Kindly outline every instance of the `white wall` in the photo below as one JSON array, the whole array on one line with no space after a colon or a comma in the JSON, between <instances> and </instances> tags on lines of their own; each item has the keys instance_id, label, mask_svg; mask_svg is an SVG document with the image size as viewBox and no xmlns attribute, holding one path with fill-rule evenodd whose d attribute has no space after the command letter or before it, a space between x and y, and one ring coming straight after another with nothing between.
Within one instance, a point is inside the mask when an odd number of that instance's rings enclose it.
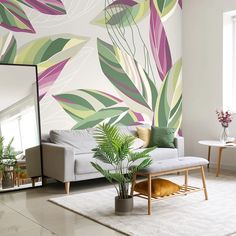
<instances>
[{"instance_id":1,"label":"white wall","mask_svg":"<svg viewBox=\"0 0 236 236\"><path fill-rule=\"evenodd\" d=\"M184 0L183 21L183 130L185 138L185 151L187 155L195 155L207 157L207 148L198 144L198 140L207 139L218 139L221 128L216 117L215 110L222 107L223 101L222 97L223 51L223 12L236 9L236 0ZM223 151L222 168L236 169L236 150L230 150L228 149ZM230 136L236 137L236 116L230 126ZM215 163L215 152L213 152L212 162Z\"/></svg>"}]
</instances>

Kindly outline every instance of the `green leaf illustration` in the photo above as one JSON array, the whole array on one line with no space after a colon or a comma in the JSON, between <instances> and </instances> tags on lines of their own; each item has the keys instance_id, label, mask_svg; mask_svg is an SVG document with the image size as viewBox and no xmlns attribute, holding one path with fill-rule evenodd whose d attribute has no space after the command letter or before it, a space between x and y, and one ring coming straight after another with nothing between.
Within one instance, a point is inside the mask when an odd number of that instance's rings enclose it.
<instances>
[{"instance_id":1,"label":"green leaf illustration","mask_svg":"<svg viewBox=\"0 0 236 236\"><path fill-rule=\"evenodd\" d=\"M140 123L144 122L144 118L142 114L140 113L134 112L130 110L128 110L128 111L119 116L114 117L109 120L108 123L114 125L114 124L118 124L128 126L136 124L140 124Z\"/></svg>"},{"instance_id":2,"label":"green leaf illustration","mask_svg":"<svg viewBox=\"0 0 236 236\"><path fill-rule=\"evenodd\" d=\"M163 17L170 13L171 10L178 4L178 0L152 0L150 1L154 1L154 3L158 12L160 17L162 18Z\"/></svg>"},{"instance_id":3,"label":"green leaf illustration","mask_svg":"<svg viewBox=\"0 0 236 236\"><path fill-rule=\"evenodd\" d=\"M59 34L61 35L56 35L37 39L26 44L19 49L15 58L14 63L19 64L33 64L38 66L40 95L40 99L45 95L51 86L56 80L60 74L60 73L68 61L77 54L82 47L88 42L88 38L69 34Z\"/></svg>"},{"instance_id":4,"label":"green leaf illustration","mask_svg":"<svg viewBox=\"0 0 236 236\"><path fill-rule=\"evenodd\" d=\"M178 129L181 122L182 116L182 84L181 73L182 61L180 58L173 66L167 74L167 75L162 84L158 98L156 108L154 114L154 124L157 126L166 127L170 127Z\"/></svg>"},{"instance_id":5,"label":"green leaf illustration","mask_svg":"<svg viewBox=\"0 0 236 236\"><path fill-rule=\"evenodd\" d=\"M60 104L65 111L77 122L78 122L95 114L96 114L96 112L105 108L114 106L119 103L122 103L122 100L106 93L96 90L89 90L82 89L74 91L73 91L62 94L56 95L54 97Z\"/></svg>"},{"instance_id":6,"label":"green leaf illustration","mask_svg":"<svg viewBox=\"0 0 236 236\"><path fill-rule=\"evenodd\" d=\"M142 114L131 111L128 107L124 106L124 104L122 100L114 96L107 93L101 91L95 90L80 89L80 90L73 91L62 94L56 95L54 97L59 103L66 113L70 115L77 123L72 129L81 129L90 128L95 126L102 122L117 124L130 125L137 124L144 121Z\"/></svg>"},{"instance_id":7,"label":"green leaf illustration","mask_svg":"<svg viewBox=\"0 0 236 236\"><path fill-rule=\"evenodd\" d=\"M97 43L100 63L102 68L103 72L109 80L115 87L119 94L126 104L132 110L136 112L140 112L141 111L148 114L150 116L152 116L152 108L156 100L157 92L155 86L151 80L149 79L147 74L135 60L127 54L120 51L120 49L105 42L99 39L98 39Z\"/></svg>"},{"instance_id":8,"label":"green leaf illustration","mask_svg":"<svg viewBox=\"0 0 236 236\"><path fill-rule=\"evenodd\" d=\"M35 33L35 31L23 9L21 7L15 0L1 0L0 3L0 26L1 26L8 29L12 31L21 32Z\"/></svg>"},{"instance_id":9,"label":"green leaf illustration","mask_svg":"<svg viewBox=\"0 0 236 236\"><path fill-rule=\"evenodd\" d=\"M13 63L14 59L16 54L17 46L16 40L12 33L9 33L9 34L0 38L0 62L3 63Z\"/></svg>"},{"instance_id":10,"label":"green leaf illustration","mask_svg":"<svg viewBox=\"0 0 236 236\"><path fill-rule=\"evenodd\" d=\"M90 128L95 126L102 122L104 122L106 119L114 117L119 116L126 111L130 109L126 107L113 107L111 108L105 108L98 111L92 115L83 120L79 121L73 128L74 129L81 129Z\"/></svg>"},{"instance_id":11,"label":"green leaf illustration","mask_svg":"<svg viewBox=\"0 0 236 236\"><path fill-rule=\"evenodd\" d=\"M100 14L93 19L91 23L94 24L104 27L107 25L114 26L114 25L125 26L136 23L140 21L148 14L149 10L149 1L145 0L138 2L132 1L118 0L120 1L115 1L111 4L106 7Z\"/></svg>"}]
</instances>

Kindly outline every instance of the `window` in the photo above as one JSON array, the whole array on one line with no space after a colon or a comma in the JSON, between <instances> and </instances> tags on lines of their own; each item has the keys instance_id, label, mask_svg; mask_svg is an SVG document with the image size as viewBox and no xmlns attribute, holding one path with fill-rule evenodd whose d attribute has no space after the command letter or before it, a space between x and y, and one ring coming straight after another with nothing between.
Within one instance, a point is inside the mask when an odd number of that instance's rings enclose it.
<instances>
[{"instance_id":1,"label":"window","mask_svg":"<svg viewBox=\"0 0 236 236\"><path fill-rule=\"evenodd\" d=\"M236 113L236 12L234 11L235 12L230 12L224 13L224 18L223 16L224 21L223 28L223 106L224 110L230 109L233 113Z\"/></svg>"}]
</instances>

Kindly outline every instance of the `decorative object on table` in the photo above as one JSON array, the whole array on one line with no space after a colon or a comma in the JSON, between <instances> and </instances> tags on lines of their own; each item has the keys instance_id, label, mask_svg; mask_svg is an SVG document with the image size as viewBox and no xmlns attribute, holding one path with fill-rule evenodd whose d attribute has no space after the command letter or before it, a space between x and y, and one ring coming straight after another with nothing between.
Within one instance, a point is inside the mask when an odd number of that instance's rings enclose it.
<instances>
[{"instance_id":1,"label":"decorative object on table","mask_svg":"<svg viewBox=\"0 0 236 236\"><path fill-rule=\"evenodd\" d=\"M2 173L2 189L5 189L14 187L15 181L14 174L19 171L20 171L17 167L16 165L17 163L16 155L20 154L18 153L20 152L16 152L12 146L12 141L13 143L14 138L11 139L9 143L5 147L3 141L4 141L4 137L0 137L0 169Z\"/></svg>"},{"instance_id":2,"label":"decorative object on table","mask_svg":"<svg viewBox=\"0 0 236 236\"><path fill-rule=\"evenodd\" d=\"M102 174L109 182L113 184L116 190L117 194L115 198L115 213L118 215L125 215L130 214L133 208L133 198L130 194L131 190L130 188L133 177L135 173L149 166L152 161L149 157L149 152L153 150L153 147L140 152L136 152L131 148L136 138L130 135L124 134L119 131L118 127L107 124L101 124L95 131L94 136L98 144L97 148L93 149L94 153L94 158L102 162L113 166L115 170L111 171L105 168L105 165L101 165L95 162L91 162L94 168ZM138 161L137 165L134 164Z\"/></svg>"},{"instance_id":3,"label":"decorative object on table","mask_svg":"<svg viewBox=\"0 0 236 236\"><path fill-rule=\"evenodd\" d=\"M220 141L224 143L226 143L228 141L229 133L228 126L229 128L229 123L233 122L232 121L232 115L230 111L228 110L224 112L223 110L218 111L217 109L216 111L217 117L219 122L220 122L222 126L222 130L220 136Z\"/></svg>"}]
</instances>

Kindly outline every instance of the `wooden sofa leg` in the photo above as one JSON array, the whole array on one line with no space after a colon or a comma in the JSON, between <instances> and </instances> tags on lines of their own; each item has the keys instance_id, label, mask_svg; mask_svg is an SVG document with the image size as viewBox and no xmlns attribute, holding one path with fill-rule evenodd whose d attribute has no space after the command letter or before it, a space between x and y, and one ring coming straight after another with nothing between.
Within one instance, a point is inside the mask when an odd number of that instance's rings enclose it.
<instances>
[{"instance_id":1,"label":"wooden sofa leg","mask_svg":"<svg viewBox=\"0 0 236 236\"><path fill-rule=\"evenodd\" d=\"M70 188L70 182L65 182L65 188L66 194L69 194Z\"/></svg>"},{"instance_id":2,"label":"wooden sofa leg","mask_svg":"<svg viewBox=\"0 0 236 236\"><path fill-rule=\"evenodd\" d=\"M205 200L208 200L208 196L206 186L205 175L204 171L204 167L202 165L201 169L201 173L202 179L203 188L205 196Z\"/></svg>"}]
</instances>

